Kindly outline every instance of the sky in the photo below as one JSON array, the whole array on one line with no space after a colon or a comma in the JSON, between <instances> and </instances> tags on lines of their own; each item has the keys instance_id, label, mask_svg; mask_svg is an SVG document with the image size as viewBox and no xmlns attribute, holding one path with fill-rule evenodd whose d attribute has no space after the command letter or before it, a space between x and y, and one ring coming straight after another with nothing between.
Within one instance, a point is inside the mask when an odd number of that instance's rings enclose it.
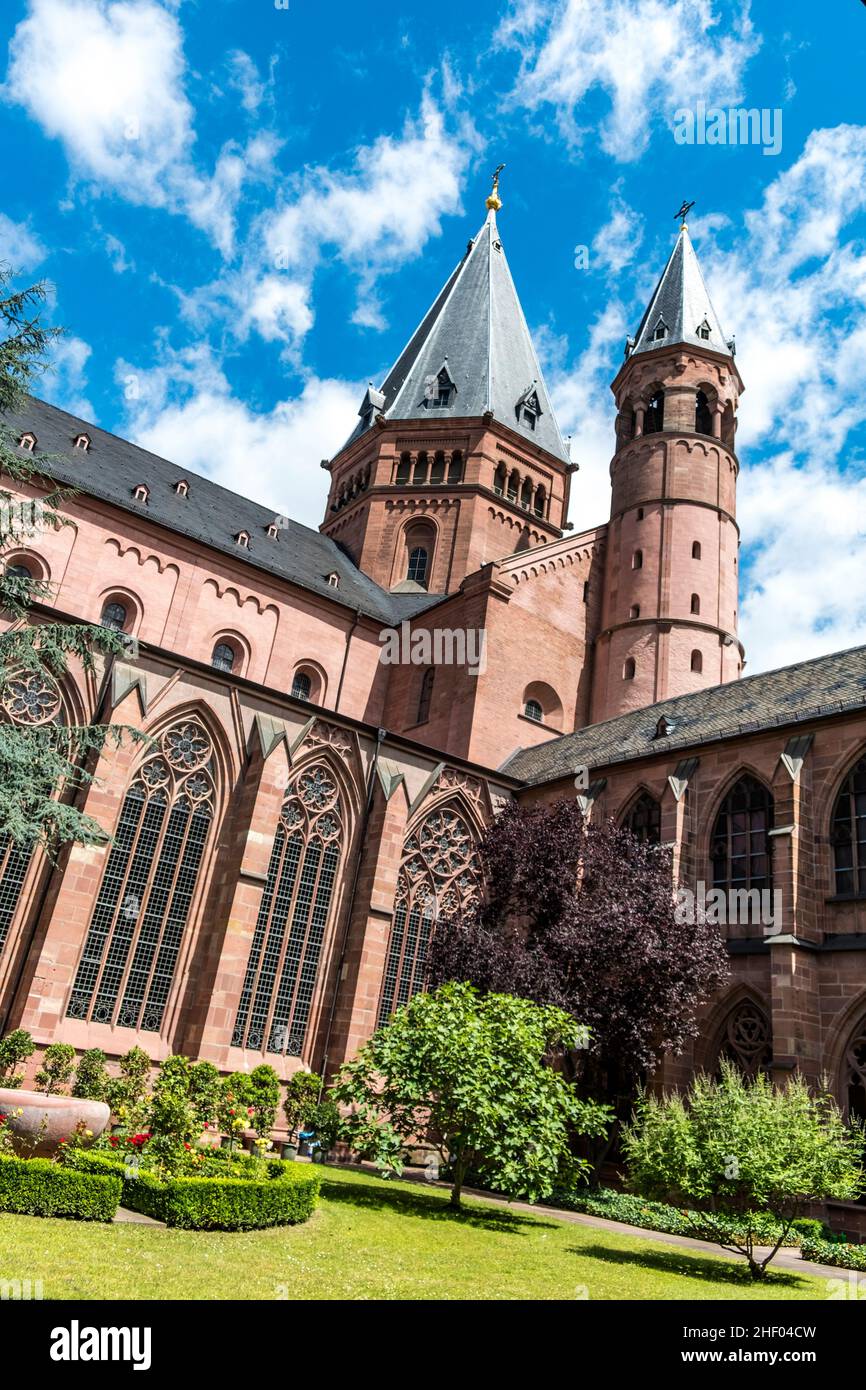
<instances>
[{"instance_id":1,"label":"sky","mask_svg":"<svg viewBox=\"0 0 866 1390\"><path fill-rule=\"evenodd\" d=\"M378 384L483 221L492 168L504 161L499 229L564 434L576 463L570 519L579 531L607 519L614 412L609 386L673 244L681 200L696 201L688 223L722 328L733 337L746 390L740 405L738 518L742 528L740 628L749 674L866 641L866 88L866 3L831 0L819 12L804 0L437 0L389 0L378 5L338 0L4 0L0 22L0 148L4 170L0 254L23 282L50 281L49 320L66 328L39 391L46 399L314 527L322 518L328 481L318 462L333 455L352 429L367 381ZM719 143L720 111L736 106L765 113L762 139Z\"/></svg>"}]
</instances>

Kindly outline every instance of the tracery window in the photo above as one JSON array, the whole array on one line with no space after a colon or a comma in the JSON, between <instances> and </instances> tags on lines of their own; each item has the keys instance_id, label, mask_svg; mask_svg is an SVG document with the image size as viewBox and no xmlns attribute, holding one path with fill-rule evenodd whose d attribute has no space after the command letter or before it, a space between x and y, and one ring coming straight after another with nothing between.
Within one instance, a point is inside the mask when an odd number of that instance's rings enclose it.
<instances>
[{"instance_id":1,"label":"tracery window","mask_svg":"<svg viewBox=\"0 0 866 1390\"><path fill-rule=\"evenodd\" d=\"M852 769L845 780L837 798L834 810L831 835L834 859L835 891L841 895L866 893L866 757L862 757Z\"/></svg>"},{"instance_id":2,"label":"tracery window","mask_svg":"<svg viewBox=\"0 0 866 1390\"><path fill-rule=\"evenodd\" d=\"M296 775L291 781L280 815L232 1038L232 1045L270 1053L298 1056L302 1053L343 844L343 812L337 784L327 765L315 764Z\"/></svg>"},{"instance_id":3,"label":"tracery window","mask_svg":"<svg viewBox=\"0 0 866 1390\"><path fill-rule=\"evenodd\" d=\"M386 1022L394 1010L424 987L427 951L435 922L439 916L453 913L465 906L476 896L479 884L475 839L465 818L449 805L430 813L407 839L397 885L394 914L379 1010L378 1024Z\"/></svg>"},{"instance_id":4,"label":"tracery window","mask_svg":"<svg viewBox=\"0 0 866 1390\"><path fill-rule=\"evenodd\" d=\"M59 691L47 675L40 671L19 673L8 678L3 685L0 697L0 718L24 728L33 728L51 723L61 718L61 700ZM0 953L3 949L18 905L32 854L32 845L16 844L8 834L0 838Z\"/></svg>"},{"instance_id":5,"label":"tracery window","mask_svg":"<svg viewBox=\"0 0 866 1390\"><path fill-rule=\"evenodd\" d=\"M716 821L712 844L713 886L721 889L762 890L772 888L771 844L769 833L773 825L773 799L768 789L751 775L743 775L722 802Z\"/></svg>"},{"instance_id":6,"label":"tracery window","mask_svg":"<svg viewBox=\"0 0 866 1390\"><path fill-rule=\"evenodd\" d=\"M203 727L192 719L178 721L162 734L157 752L146 758L125 797L67 1009L67 1016L158 1033L161 1026L215 810L212 742Z\"/></svg>"},{"instance_id":7,"label":"tracery window","mask_svg":"<svg viewBox=\"0 0 866 1390\"><path fill-rule=\"evenodd\" d=\"M735 1008L728 1017L717 1056L717 1066L724 1059L729 1060L747 1078L752 1079L760 1073L768 1070L772 1061L772 1043L769 1019L762 1009L752 1001L744 1001Z\"/></svg>"},{"instance_id":8,"label":"tracery window","mask_svg":"<svg viewBox=\"0 0 866 1390\"><path fill-rule=\"evenodd\" d=\"M863 1017L845 1051L843 1078L843 1094L850 1120L857 1119L866 1123L866 1017Z\"/></svg>"},{"instance_id":9,"label":"tracery window","mask_svg":"<svg viewBox=\"0 0 866 1390\"><path fill-rule=\"evenodd\" d=\"M644 791L637 799L623 821L623 827L631 832L640 842L658 846L661 838L661 807L656 799Z\"/></svg>"}]
</instances>

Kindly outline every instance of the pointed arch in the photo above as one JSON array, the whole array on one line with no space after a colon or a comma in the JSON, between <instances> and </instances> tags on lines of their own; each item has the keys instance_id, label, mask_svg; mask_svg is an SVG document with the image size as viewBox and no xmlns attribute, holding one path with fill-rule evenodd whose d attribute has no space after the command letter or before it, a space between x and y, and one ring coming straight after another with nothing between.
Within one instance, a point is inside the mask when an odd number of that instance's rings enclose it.
<instances>
[{"instance_id":1,"label":"pointed arch","mask_svg":"<svg viewBox=\"0 0 866 1390\"><path fill-rule=\"evenodd\" d=\"M658 845L661 841L661 803L643 784L632 795L617 821L621 828L627 829L643 843Z\"/></svg>"},{"instance_id":2,"label":"pointed arch","mask_svg":"<svg viewBox=\"0 0 866 1390\"><path fill-rule=\"evenodd\" d=\"M770 1070L772 1063L772 1017L768 1004L757 991L745 984L734 985L719 1001L703 1029L703 1035L707 1040L703 1050L696 1055L696 1063L710 1075L717 1074L722 1058L727 1058L749 1078Z\"/></svg>"},{"instance_id":3,"label":"pointed arch","mask_svg":"<svg viewBox=\"0 0 866 1390\"><path fill-rule=\"evenodd\" d=\"M774 800L771 788L763 777L751 768L742 765L727 781L716 802L714 812L709 822L706 843L706 856L711 865L713 887L725 890L772 889L772 841L769 834L774 822Z\"/></svg>"},{"instance_id":4,"label":"pointed arch","mask_svg":"<svg viewBox=\"0 0 866 1390\"><path fill-rule=\"evenodd\" d=\"M854 760L849 760L845 771L835 783L835 789L828 806L829 816L828 838L831 848L832 891L839 897L866 897L866 750L862 750Z\"/></svg>"}]
</instances>

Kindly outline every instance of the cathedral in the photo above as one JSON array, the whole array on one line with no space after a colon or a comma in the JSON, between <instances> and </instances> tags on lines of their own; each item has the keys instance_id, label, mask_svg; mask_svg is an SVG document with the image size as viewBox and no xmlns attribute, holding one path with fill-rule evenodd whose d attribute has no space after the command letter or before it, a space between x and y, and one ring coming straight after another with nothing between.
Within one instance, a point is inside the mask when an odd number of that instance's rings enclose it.
<instances>
[{"instance_id":1,"label":"cathedral","mask_svg":"<svg viewBox=\"0 0 866 1390\"><path fill-rule=\"evenodd\" d=\"M477 844L492 816L511 798L537 803L576 795L587 817L612 818L671 850L676 882L715 890L773 890L774 922L727 921L731 981L706 1010L693 1052L665 1062L663 1080L675 1083L729 1055L746 1071L826 1079L848 1113L866 1115L866 648L855 649L749 677L738 635L737 408L744 382L707 290L685 222L613 383L610 517L576 532L566 520L574 466L557 424L501 241L495 187L485 221L382 384L366 390L352 434L329 461L326 514L317 532L36 398L11 423L18 450L49 457L52 476L75 489L62 506L73 524L41 532L4 561L53 587L48 616L101 624L129 635L125 652L90 674L74 668L60 685L26 675L8 684L2 717L27 725L50 720L136 725L150 740L107 747L79 805L112 834L104 847L67 846L57 861L0 842L0 1034L23 1026L41 1046L54 1039L118 1056L138 1044L157 1060L175 1051L210 1060L226 1073L270 1061L284 1078L300 1067L329 1073L423 983L426 949L437 918L478 891ZM845 1229L866 1229L863 1207L844 1212Z\"/></svg>"}]
</instances>

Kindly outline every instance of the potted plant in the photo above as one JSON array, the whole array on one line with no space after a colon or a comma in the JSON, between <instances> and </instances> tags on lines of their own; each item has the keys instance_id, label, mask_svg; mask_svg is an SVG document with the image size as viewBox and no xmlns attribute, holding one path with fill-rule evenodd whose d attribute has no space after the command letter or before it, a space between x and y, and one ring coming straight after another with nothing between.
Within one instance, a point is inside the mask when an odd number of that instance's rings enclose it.
<instances>
[{"instance_id":1,"label":"potted plant","mask_svg":"<svg viewBox=\"0 0 866 1390\"><path fill-rule=\"evenodd\" d=\"M317 1108L322 1082L321 1077L311 1072L298 1071L292 1076L287 1084L283 1108L288 1125L289 1133L288 1140L281 1145L281 1158L286 1159L295 1159L298 1154L300 1130L307 1130Z\"/></svg>"},{"instance_id":2,"label":"potted plant","mask_svg":"<svg viewBox=\"0 0 866 1390\"><path fill-rule=\"evenodd\" d=\"M323 1163L339 1137L341 1125L341 1116L338 1106L327 1098L317 1105L311 1117L310 1123L314 1133L314 1142L311 1146L313 1161Z\"/></svg>"}]
</instances>

